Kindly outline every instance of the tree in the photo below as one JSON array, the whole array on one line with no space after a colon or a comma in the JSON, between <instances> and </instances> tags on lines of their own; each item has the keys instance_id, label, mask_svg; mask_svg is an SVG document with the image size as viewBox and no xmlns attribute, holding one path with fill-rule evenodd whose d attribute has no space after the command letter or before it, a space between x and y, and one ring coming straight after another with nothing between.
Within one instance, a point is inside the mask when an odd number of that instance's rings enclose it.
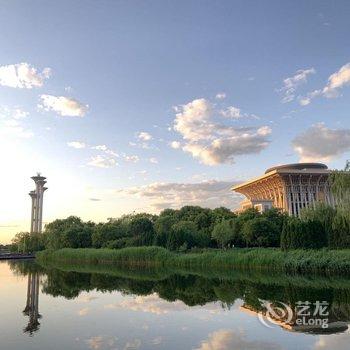
<instances>
[{"instance_id":1,"label":"tree","mask_svg":"<svg viewBox=\"0 0 350 350\"><path fill-rule=\"evenodd\" d=\"M44 240L43 234L37 233L21 232L16 234L14 238L12 240L12 251L24 253L34 252L39 251L45 249Z\"/></svg>"},{"instance_id":2,"label":"tree","mask_svg":"<svg viewBox=\"0 0 350 350\"><path fill-rule=\"evenodd\" d=\"M180 221L172 226L171 233L168 237L167 244L167 248L170 250L177 250L181 247L185 246L187 248L191 248L195 245L196 239L195 241L195 236L197 233L196 225L190 221Z\"/></svg>"},{"instance_id":3,"label":"tree","mask_svg":"<svg viewBox=\"0 0 350 350\"><path fill-rule=\"evenodd\" d=\"M290 217L286 222L283 229L281 237L281 248L286 250L289 249L316 249L321 248L327 246L328 238L323 226L321 222L313 220L303 221L298 218L294 217Z\"/></svg>"},{"instance_id":4,"label":"tree","mask_svg":"<svg viewBox=\"0 0 350 350\"><path fill-rule=\"evenodd\" d=\"M280 232L278 229L276 224L265 217L256 217L252 219L245 222L242 228L243 237L246 242L248 246L255 247L274 247L279 246L280 240Z\"/></svg>"},{"instance_id":5,"label":"tree","mask_svg":"<svg viewBox=\"0 0 350 350\"><path fill-rule=\"evenodd\" d=\"M169 215L165 216L160 216L157 220L154 225L155 235L154 244L160 246L166 247L168 238L171 233L172 227L176 222L176 218L172 215Z\"/></svg>"},{"instance_id":6,"label":"tree","mask_svg":"<svg viewBox=\"0 0 350 350\"><path fill-rule=\"evenodd\" d=\"M215 225L215 226L212 233L212 238L216 240L221 247L224 248L231 244L241 246L242 244L242 237L240 232L238 223L237 219L232 219L230 220L226 220L219 223Z\"/></svg>"},{"instance_id":7,"label":"tree","mask_svg":"<svg viewBox=\"0 0 350 350\"><path fill-rule=\"evenodd\" d=\"M94 230L92 234L92 246L96 248L101 248L108 244L108 242L116 240L121 238L127 236L127 229L125 224L123 224L121 220L116 220L114 221L110 221L106 223L101 223L95 226Z\"/></svg>"},{"instance_id":8,"label":"tree","mask_svg":"<svg viewBox=\"0 0 350 350\"><path fill-rule=\"evenodd\" d=\"M138 237L140 245L152 245L154 236L154 232L153 223L148 217L139 216L141 217L136 217L131 220L128 230L130 236L134 237Z\"/></svg>"},{"instance_id":9,"label":"tree","mask_svg":"<svg viewBox=\"0 0 350 350\"><path fill-rule=\"evenodd\" d=\"M336 209L335 209L328 205L324 203L317 203L315 207L304 208L301 212L301 217L300 217L302 221L317 221L321 223L323 227L323 229L327 236L327 240L329 243L333 236L333 222L337 213Z\"/></svg>"},{"instance_id":10,"label":"tree","mask_svg":"<svg viewBox=\"0 0 350 350\"><path fill-rule=\"evenodd\" d=\"M91 222L84 223L79 217L71 216L65 219L58 219L46 225L45 228L46 247L52 249L68 248L89 247L91 246L91 238L93 230L95 224Z\"/></svg>"}]
</instances>

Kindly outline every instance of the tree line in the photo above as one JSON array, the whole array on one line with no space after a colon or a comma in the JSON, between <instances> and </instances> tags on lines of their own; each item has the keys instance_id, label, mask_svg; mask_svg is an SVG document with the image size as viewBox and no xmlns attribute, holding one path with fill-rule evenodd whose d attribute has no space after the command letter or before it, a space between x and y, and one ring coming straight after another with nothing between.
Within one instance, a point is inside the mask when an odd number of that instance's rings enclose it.
<instances>
[{"instance_id":1,"label":"tree line","mask_svg":"<svg viewBox=\"0 0 350 350\"><path fill-rule=\"evenodd\" d=\"M72 216L65 219L58 219L46 225L43 234L18 233L13 240L12 249L18 251L36 251L44 249L79 248L106 248L117 249L133 246L161 246L173 251L184 252L190 250L209 248L215 248L226 249L234 247L280 247L284 249L311 249L324 247L335 248L350 248L350 163L348 162L344 171L331 174L332 190L338 204L335 209L320 202L314 207L304 209L300 218L290 216L274 208L262 213L253 208L248 209L240 214L235 214L229 209L222 207L214 209L203 208L198 206L185 206L180 209L165 209L158 215L146 213L129 214L118 218L112 218L104 223L85 222L78 217Z\"/></svg>"}]
</instances>

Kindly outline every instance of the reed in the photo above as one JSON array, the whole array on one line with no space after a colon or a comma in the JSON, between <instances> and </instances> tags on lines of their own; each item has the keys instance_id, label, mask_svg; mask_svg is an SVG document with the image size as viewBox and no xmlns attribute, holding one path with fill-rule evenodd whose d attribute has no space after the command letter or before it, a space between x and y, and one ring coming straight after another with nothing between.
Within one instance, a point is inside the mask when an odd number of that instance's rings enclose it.
<instances>
[{"instance_id":1,"label":"reed","mask_svg":"<svg viewBox=\"0 0 350 350\"><path fill-rule=\"evenodd\" d=\"M326 249L316 250L297 250L283 251L276 248L237 248L226 251L218 250L208 250L198 253L174 253L160 247L150 246L152 247L133 247L116 250L112 249L73 249L47 250L36 253L39 263L45 263L90 264L110 264L134 267L158 266L184 268L191 270L222 269L245 269L279 271L290 273L314 273L332 275L350 275L350 250L330 250Z\"/></svg>"}]
</instances>

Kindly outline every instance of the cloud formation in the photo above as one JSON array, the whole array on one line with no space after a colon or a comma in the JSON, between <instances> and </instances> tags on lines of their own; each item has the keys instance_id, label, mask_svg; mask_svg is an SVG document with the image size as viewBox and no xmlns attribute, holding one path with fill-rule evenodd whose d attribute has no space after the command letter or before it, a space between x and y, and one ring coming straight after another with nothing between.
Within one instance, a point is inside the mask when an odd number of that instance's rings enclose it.
<instances>
[{"instance_id":1,"label":"cloud formation","mask_svg":"<svg viewBox=\"0 0 350 350\"><path fill-rule=\"evenodd\" d=\"M72 142L67 142L67 145L70 147L77 149L82 149L86 147L86 144L84 142L76 141L70 141Z\"/></svg>"},{"instance_id":2,"label":"cloud formation","mask_svg":"<svg viewBox=\"0 0 350 350\"><path fill-rule=\"evenodd\" d=\"M221 206L232 207L230 208L236 207L241 200L241 196L239 194L231 192L229 188L238 182L210 180L197 183L155 183L143 186L129 188L117 191L117 193L127 196L134 196L148 200L151 207L158 211L168 207L173 208L179 208L185 205L201 205L201 206L213 208Z\"/></svg>"},{"instance_id":3,"label":"cloud formation","mask_svg":"<svg viewBox=\"0 0 350 350\"><path fill-rule=\"evenodd\" d=\"M316 72L314 68L310 68L308 69L304 69L298 70L294 76L286 78L283 81L284 85L283 86L279 91L283 94L282 102L285 103L293 101L295 98L295 94L298 87L303 84L307 82L307 77L312 74Z\"/></svg>"},{"instance_id":4,"label":"cloud formation","mask_svg":"<svg viewBox=\"0 0 350 350\"><path fill-rule=\"evenodd\" d=\"M35 68L28 63L23 62L23 63L0 66L0 85L15 88L20 88L31 89L35 87L41 87L43 84L45 79L49 78L51 74L50 68L45 68L40 72Z\"/></svg>"},{"instance_id":5,"label":"cloud formation","mask_svg":"<svg viewBox=\"0 0 350 350\"><path fill-rule=\"evenodd\" d=\"M335 157L339 156L350 150L350 129L331 129L326 127L322 122L318 124L314 125L296 137L292 142L293 148L299 155L301 161L328 161Z\"/></svg>"},{"instance_id":6,"label":"cloud formation","mask_svg":"<svg viewBox=\"0 0 350 350\"><path fill-rule=\"evenodd\" d=\"M304 106L310 104L312 99L318 96L322 96L328 98L335 98L341 95L340 94L339 90L348 85L350 85L350 62L341 67L338 71L330 75L327 82L326 86L322 89L315 90L309 93L305 96L299 99L299 103Z\"/></svg>"},{"instance_id":7,"label":"cloud formation","mask_svg":"<svg viewBox=\"0 0 350 350\"><path fill-rule=\"evenodd\" d=\"M19 108L13 108L13 109L5 107L0 107L0 136L4 137L23 138L30 138L34 136L33 132L25 126L24 120L29 114L29 113Z\"/></svg>"},{"instance_id":8,"label":"cloud formation","mask_svg":"<svg viewBox=\"0 0 350 350\"><path fill-rule=\"evenodd\" d=\"M102 168L110 168L115 166L118 165L115 159L107 156L108 155L96 155L98 156L93 156L88 163L89 166L97 167Z\"/></svg>"},{"instance_id":9,"label":"cloud formation","mask_svg":"<svg viewBox=\"0 0 350 350\"><path fill-rule=\"evenodd\" d=\"M224 329L219 330L214 332L209 335L208 339L203 341L200 346L200 347L195 350L232 350L230 349L241 350L246 349L253 350L282 350L282 347L280 345L269 342L260 341L256 340L247 340L243 331L228 330Z\"/></svg>"},{"instance_id":10,"label":"cloud formation","mask_svg":"<svg viewBox=\"0 0 350 350\"><path fill-rule=\"evenodd\" d=\"M226 93L224 92L219 92L221 93L217 93L215 97L216 99L221 100L225 99L226 97Z\"/></svg>"},{"instance_id":11,"label":"cloud formation","mask_svg":"<svg viewBox=\"0 0 350 350\"><path fill-rule=\"evenodd\" d=\"M181 147L181 143L177 141L172 141L171 143L170 141L170 146L174 149L179 149Z\"/></svg>"},{"instance_id":12,"label":"cloud formation","mask_svg":"<svg viewBox=\"0 0 350 350\"><path fill-rule=\"evenodd\" d=\"M203 163L209 165L214 165L226 163L234 163L234 156L257 153L266 148L269 144L268 137L272 130L267 126L258 127L233 127L215 121L215 115L220 115L220 112L215 111L214 107L207 99L201 98L177 107L176 117L174 121L174 130L180 133L185 141L182 149L201 161Z\"/></svg>"},{"instance_id":13,"label":"cloud formation","mask_svg":"<svg viewBox=\"0 0 350 350\"><path fill-rule=\"evenodd\" d=\"M46 94L40 96L40 102L38 105L38 107L47 111L51 111L55 112L61 116L79 117L83 117L86 113L88 109L87 105L83 104L77 100L69 97L62 96L44 95Z\"/></svg>"},{"instance_id":14,"label":"cloud formation","mask_svg":"<svg viewBox=\"0 0 350 350\"><path fill-rule=\"evenodd\" d=\"M138 132L137 135L138 138L143 141L150 141L152 139L152 135L151 135L147 132Z\"/></svg>"}]
</instances>

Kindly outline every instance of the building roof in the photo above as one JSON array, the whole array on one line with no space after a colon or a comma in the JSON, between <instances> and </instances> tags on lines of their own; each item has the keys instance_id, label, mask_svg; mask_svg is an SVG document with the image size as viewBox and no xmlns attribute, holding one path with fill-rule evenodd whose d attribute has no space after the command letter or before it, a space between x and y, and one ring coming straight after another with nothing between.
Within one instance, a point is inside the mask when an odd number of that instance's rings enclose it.
<instances>
[{"instance_id":1,"label":"building roof","mask_svg":"<svg viewBox=\"0 0 350 350\"><path fill-rule=\"evenodd\" d=\"M254 178L248 181L232 187L231 190L237 190L251 184L276 174L304 174L302 173L311 174L328 174L332 172L332 171L328 169L327 165L320 163L295 163L293 164L289 164L272 167L266 170L264 174L260 177Z\"/></svg>"},{"instance_id":2,"label":"building roof","mask_svg":"<svg viewBox=\"0 0 350 350\"><path fill-rule=\"evenodd\" d=\"M270 168L265 171L265 175L266 174L274 170L290 169L293 170L301 170L320 169L328 169L328 166L324 164L320 163L293 163L295 164L290 164L275 166Z\"/></svg>"}]
</instances>

